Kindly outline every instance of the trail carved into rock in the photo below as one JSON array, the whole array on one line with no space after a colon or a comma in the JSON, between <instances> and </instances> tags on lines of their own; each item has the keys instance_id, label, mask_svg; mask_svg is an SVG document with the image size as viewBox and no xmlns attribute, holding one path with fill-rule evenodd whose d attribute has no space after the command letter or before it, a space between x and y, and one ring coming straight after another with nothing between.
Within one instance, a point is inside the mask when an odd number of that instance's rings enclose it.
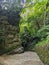
<instances>
[{"instance_id":1,"label":"trail carved into rock","mask_svg":"<svg viewBox=\"0 0 49 65\"><path fill-rule=\"evenodd\" d=\"M29 52L25 52L21 54L8 55L1 56L0 59L0 63L1 61L0 65L44 65L37 54L34 52L27 51Z\"/></svg>"}]
</instances>

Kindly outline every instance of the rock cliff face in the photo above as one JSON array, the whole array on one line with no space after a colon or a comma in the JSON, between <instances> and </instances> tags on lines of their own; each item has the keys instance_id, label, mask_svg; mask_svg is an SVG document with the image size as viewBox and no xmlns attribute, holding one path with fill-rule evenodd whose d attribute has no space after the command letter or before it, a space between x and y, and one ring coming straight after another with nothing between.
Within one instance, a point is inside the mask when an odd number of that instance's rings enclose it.
<instances>
[{"instance_id":1,"label":"rock cliff face","mask_svg":"<svg viewBox=\"0 0 49 65\"><path fill-rule=\"evenodd\" d=\"M2 44L3 48L9 49L7 48L13 49L11 48L16 48L18 44L19 47L19 33L18 35L19 31L19 27L18 26L14 26L8 23L7 19L4 15L4 17L1 18L0 16L0 30L2 30L2 33L1 38L3 35L4 42L3 40L1 44L0 45L1 46ZM0 34L1 34L1 33L0 32Z\"/></svg>"}]
</instances>

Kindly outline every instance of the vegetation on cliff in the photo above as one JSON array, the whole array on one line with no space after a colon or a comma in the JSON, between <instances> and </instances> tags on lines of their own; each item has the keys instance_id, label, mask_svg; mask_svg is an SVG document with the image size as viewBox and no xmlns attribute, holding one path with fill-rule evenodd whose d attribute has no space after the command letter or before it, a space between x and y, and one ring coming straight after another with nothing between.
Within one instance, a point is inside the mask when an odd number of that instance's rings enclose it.
<instances>
[{"instance_id":1,"label":"vegetation on cliff","mask_svg":"<svg viewBox=\"0 0 49 65\"><path fill-rule=\"evenodd\" d=\"M27 2L23 3L23 7L19 7L18 5L18 8L16 3L15 3L11 6L13 7L7 7L9 8L5 9L0 6L0 53L3 51L8 52L14 49L19 47L23 47L24 52L25 51L32 50L30 51L35 50L36 51L42 60L46 65L49 65L49 0L32 0L34 1L28 0Z\"/></svg>"}]
</instances>

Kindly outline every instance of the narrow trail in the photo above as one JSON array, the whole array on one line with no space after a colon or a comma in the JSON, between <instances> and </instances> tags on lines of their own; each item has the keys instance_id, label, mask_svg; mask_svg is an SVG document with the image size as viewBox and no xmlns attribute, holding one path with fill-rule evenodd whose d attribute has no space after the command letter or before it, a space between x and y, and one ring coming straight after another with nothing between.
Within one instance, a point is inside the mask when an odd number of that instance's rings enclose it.
<instances>
[{"instance_id":1,"label":"narrow trail","mask_svg":"<svg viewBox=\"0 0 49 65\"><path fill-rule=\"evenodd\" d=\"M0 63L1 61L0 65L44 65L37 54L34 52L27 51L29 52L25 52L21 54L8 55L1 56L0 59Z\"/></svg>"}]
</instances>

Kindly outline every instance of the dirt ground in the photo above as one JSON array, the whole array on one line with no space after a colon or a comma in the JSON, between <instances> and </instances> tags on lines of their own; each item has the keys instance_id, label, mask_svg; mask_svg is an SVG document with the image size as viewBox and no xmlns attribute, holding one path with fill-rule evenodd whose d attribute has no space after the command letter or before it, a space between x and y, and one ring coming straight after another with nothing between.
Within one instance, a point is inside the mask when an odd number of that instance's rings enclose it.
<instances>
[{"instance_id":1,"label":"dirt ground","mask_svg":"<svg viewBox=\"0 0 49 65\"><path fill-rule=\"evenodd\" d=\"M8 55L6 55L0 56L0 65L44 65L37 54L34 52L27 51L29 52L25 52L21 54Z\"/></svg>"}]
</instances>

